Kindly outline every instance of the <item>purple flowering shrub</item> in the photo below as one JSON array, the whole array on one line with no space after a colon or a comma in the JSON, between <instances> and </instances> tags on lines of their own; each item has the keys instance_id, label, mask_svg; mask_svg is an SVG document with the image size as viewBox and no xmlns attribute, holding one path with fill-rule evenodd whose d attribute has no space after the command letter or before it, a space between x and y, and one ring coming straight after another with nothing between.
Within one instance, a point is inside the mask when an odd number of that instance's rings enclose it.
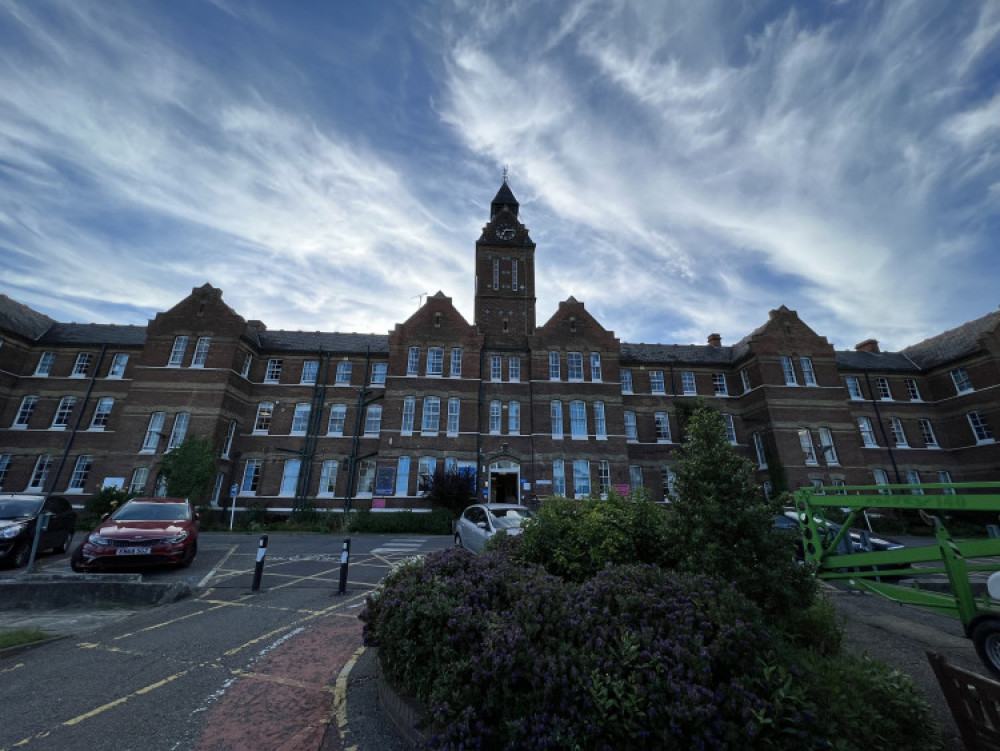
<instances>
[{"instance_id":1,"label":"purple flowering shrub","mask_svg":"<svg viewBox=\"0 0 1000 751\"><path fill-rule=\"evenodd\" d=\"M752 690L745 676L756 669L770 639L758 623L759 611L730 586L652 566L623 566L606 569L582 584L566 583L538 569L512 563L499 553L474 556L459 549L436 553L391 575L363 612L366 644L378 646L384 674L398 689L420 700L428 710L429 723L437 732L430 746L440 748L622 748L625 741L629 748L748 748L762 732L772 737L782 716L771 703L772 683L757 677ZM806 735L787 727L810 747L822 747Z\"/></svg>"}]
</instances>

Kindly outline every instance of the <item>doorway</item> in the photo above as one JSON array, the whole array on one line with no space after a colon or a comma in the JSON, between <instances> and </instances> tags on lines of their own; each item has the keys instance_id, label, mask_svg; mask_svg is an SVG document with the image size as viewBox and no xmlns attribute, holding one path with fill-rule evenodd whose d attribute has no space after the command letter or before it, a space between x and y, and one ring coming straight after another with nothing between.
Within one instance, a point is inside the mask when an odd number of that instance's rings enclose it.
<instances>
[{"instance_id":1,"label":"doorway","mask_svg":"<svg viewBox=\"0 0 1000 751\"><path fill-rule=\"evenodd\" d=\"M510 460L500 460L490 464L489 471L489 503L512 503L517 504L521 502L519 489L520 485L519 478L519 465Z\"/></svg>"}]
</instances>

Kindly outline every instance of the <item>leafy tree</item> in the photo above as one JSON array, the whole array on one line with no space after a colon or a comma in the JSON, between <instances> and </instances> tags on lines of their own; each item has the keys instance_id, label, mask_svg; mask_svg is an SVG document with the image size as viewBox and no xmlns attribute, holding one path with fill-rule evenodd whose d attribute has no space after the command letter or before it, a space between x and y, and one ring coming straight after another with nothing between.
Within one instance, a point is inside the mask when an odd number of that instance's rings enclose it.
<instances>
[{"instance_id":1,"label":"leafy tree","mask_svg":"<svg viewBox=\"0 0 1000 751\"><path fill-rule=\"evenodd\" d=\"M201 505L206 499L216 474L216 457L212 441L190 435L178 446L171 450L164 456L159 468L160 475L166 480L166 492L169 497L187 498L195 505Z\"/></svg>"},{"instance_id":2,"label":"leafy tree","mask_svg":"<svg viewBox=\"0 0 1000 751\"><path fill-rule=\"evenodd\" d=\"M425 495L434 505L449 509L456 519L469 504L474 503L473 498L475 494L475 476L469 472L463 472L456 468L448 469L438 466L428 484Z\"/></svg>"},{"instance_id":3,"label":"leafy tree","mask_svg":"<svg viewBox=\"0 0 1000 751\"><path fill-rule=\"evenodd\" d=\"M670 552L677 570L713 576L735 583L746 596L758 603L768 615L782 618L811 605L815 596L815 583L808 568L797 563L794 554L794 539L775 530L773 517L782 511L776 502L768 502L755 480L751 463L735 453L727 437L725 424L719 412L701 402L693 412L688 423L680 461L673 466L676 474L675 496L668 519Z\"/></svg>"}]
</instances>

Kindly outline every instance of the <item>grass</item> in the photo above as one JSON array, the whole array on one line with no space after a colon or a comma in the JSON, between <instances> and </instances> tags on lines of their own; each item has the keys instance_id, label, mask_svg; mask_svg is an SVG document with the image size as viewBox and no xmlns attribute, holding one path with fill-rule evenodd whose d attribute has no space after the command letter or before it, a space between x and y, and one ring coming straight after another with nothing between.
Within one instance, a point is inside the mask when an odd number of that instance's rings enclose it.
<instances>
[{"instance_id":1,"label":"grass","mask_svg":"<svg viewBox=\"0 0 1000 751\"><path fill-rule=\"evenodd\" d=\"M49 635L38 629L21 629L4 633L0 633L0 649L4 649L44 640L49 638Z\"/></svg>"}]
</instances>

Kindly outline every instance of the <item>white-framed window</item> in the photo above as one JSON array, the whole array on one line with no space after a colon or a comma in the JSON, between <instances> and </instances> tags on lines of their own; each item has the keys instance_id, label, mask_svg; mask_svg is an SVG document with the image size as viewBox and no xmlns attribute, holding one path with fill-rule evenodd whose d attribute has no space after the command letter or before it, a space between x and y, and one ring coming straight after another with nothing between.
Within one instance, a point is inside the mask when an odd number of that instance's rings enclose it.
<instances>
[{"instance_id":1,"label":"white-framed window","mask_svg":"<svg viewBox=\"0 0 1000 751\"><path fill-rule=\"evenodd\" d=\"M181 445L185 438L190 419L190 413L186 412L180 412L175 415L174 423L168 440L167 451L174 449Z\"/></svg>"},{"instance_id":2,"label":"white-framed window","mask_svg":"<svg viewBox=\"0 0 1000 751\"><path fill-rule=\"evenodd\" d=\"M830 485L835 489L833 494L840 495L846 495L847 493L845 488L845 484L844 479L840 478L831 478Z\"/></svg>"},{"instance_id":3,"label":"white-framed window","mask_svg":"<svg viewBox=\"0 0 1000 751\"><path fill-rule=\"evenodd\" d=\"M259 403L255 419L254 428L253 432L258 434L263 433L268 433L273 416L274 408L274 403L269 401Z\"/></svg>"},{"instance_id":4,"label":"white-framed window","mask_svg":"<svg viewBox=\"0 0 1000 751\"><path fill-rule=\"evenodd\" d=\"M821 451L825 462L828 466L839 466L839 461L834 442L832 433L829 428L821 427L818 431L820 442Z\"/></svg>"},{"instance_id":5,"label":"white-framed window","mask_svg":"<svg viewBox=\"0 0 1000 751\"><path fill-rule=\"evenodd\" d=\"M346 404L340 403L331 405L327 431L328 435L333 436L343 436L346 417Z\"/></svg>"},{"instance_id":6,"label":"white-framed window","mask_svg":"<svg viewBox=\"0 0 1000 751\"><path fill-rule=\"evenodd\" d=\"M375 478L376 462L372 459L366 459L359 462L358 477L358 489L357 493L358 497L371 497L373 492Z\"/></svg>"},{"instance_id":7,"label":"white-framed window","mask_svg":"<svg viewBox=\"0 0 1000 751\"><path fill-rule=\"evenodd\" d=\"M103 431L107 426L111 412L113 407L114 399L110 397L102 397L97 401L91 423L89 429L96 431Z\"/></svg>"},{"instance_id":8,"label":"white-framed window","mask_svg":"<svg viewBox=\"0 0 1000 751\"><path fill-rule=\"evenodd\" d=\"M566 497L565 473L564 460L560 459L553 460L553 495L559 497Z\"/></svg>"},{"instance_id":9,"label":"white-framed window","mask_svg":"<svg viewBox=\"0 0 1000 751\"><path fill-rule=\"evenodd\" d=\"M560 368L560 357L558 351L550 351L548 355L549 363L549 379L558 381L561 377Z\"/></svg>"},{"instance_id":10,"label":"white-framed window","mask_svg":"<svg viewBox=\"0 0 1000 751\"><path fill-rule=\"evenodd\" d=\"M629 394L633 392L632 372L629 370L620 370L621 386L621 392Z\"/></svg>"},{"instance_id":11,"label":"white-framed window","mask_svg":"<svg viewBox=\"0 0 1000 751\"><path fill-rule=\"evenodd\" d=\"M596 382L602 382L602 370L600 353L596 352L592 352L590 355L590 359L591 381Z\"/></svg>"},{"instance_id":12,"label":"white-framed window","mask_svg":"<svg viewBox=\"0 0 1000 751\"><path fill-rule=\"evenodd\" d=\"M887 472L883 469L877 468L872 470L874 480L876 485L883 486L889 485L889 480ZM886 495L891 495L892 493L891 489L885 488L887 489L877 491L881 494Z\"/></svg>"},{"instance_id":13,"label":"white-framed window","mask_svg":"<svg viewBox=\"0 0 1000 751\"><path fill-rule=\"evenodd\" d=\"M242 367L240 373L243 378L249 379L249 376L253 361L253 357L252 353L247 352L245 355Z\"/></svg>"},{"instance_id":14,"label":"white-framed window","mask_svg":"<svg viewBox=\"0 0 1000 751\"><path fill-rule=\"evenodd\" d=\"M578 400L574 400L569 403L570 410L571 438L577 440L584 440L588 438L587 428L586 407L585 402Z\"/></svg>"},{"instance_id":15,"label":"white-framed window","mask_svg":"<svg viewBox=\"0 0 1000 751\"><path fill-rule=\"evenodd\" d=\"M174 339L167 365L169 367L181 367L188 343L188 336L178 336Z\"/></svg>"},{"instance_id":16,"label":"white-framed window","mask_svg":"<svg viewBox=\"0 0 1000 751\"><path fill-rule=\"evenodd\" d=\"M107 377L117 379L123 378L125 372L129 357L128 353L114 353Z\"/></svg>"},{"instance_id":17,"label":"white-framed window","mask_svg":"<svg viewBox=\"0 0 1000 751\"><path fill-rule=\"evenodd\" d=\"M462 373L462 348L452 348L450 356L450 377L461 377Z\"/></svg>"},{"instance_id":18,"label":"white-framed window","mask_svg":"<svg viewBox=\"0 0 1000 751\"><path fill-rule=\"evenodd\" d=\"M492 355L490 358L490 380L495 382L502 381L502 357L498 355Z\"/></svg>"},{"instance_id":19,"label":"white-framed window","mask_svg":"<svg viewBox=\"0 0 1000 751\"><path fill-rule=\"evenodd\" d=\"M802 370L804 384L807 386L818 386L816 379L812 361L810 357L800 357L800 366Z\"/></svg>"},{"instance_id":20,"label":"white-framed window","mask_svg":"<svg viewBox=\"0 0 1000 751\"><path fill-rule=\"evenodd\" d=\"M195 348L191 363L191 367L196 368L203 368L207 361L207 357L211 342L211 337L204 336L197 339Z\"/></svg>"},{"instance_id":21,"label":"white-framed window","mask_svg":"<svg viewBox=\"0 0 1000 751\"><path fill-rule=\"evenodd\" d=\"M783 356L781 358L781 363L784 380L785 385L794 386L798 385L793 361L791 357Z\"/></svg>"},{"instance_id":22,"label":"white-framed window","mask_svg":"<svg viewBox=\"0 0 1000 751\"><path fill-rule=\"evenodd\" d=\"M318 360L305 360L302 364L302 371L300 380L300 384L315 384L318 378L319 362Z\"/></svg>"},{"instance_id":23,"label":"white-framed window","mask_svg":"<svg viewBox=\"0 0 1000 751\"><path fill-rule=\"evenodd\" d=\"M415 376L419 375L420 347L411 347L408 349L407 370L407 376Z\"/></svg>"},{"instance_id":24,"label":"white-framed window","mask_svg":"<svg viewBox=\"0 0 1000 751\"><path fill-rule=\"evenodd\" d=\"M349 385L351 382L353 367L353 363L349 361L340 361L337 366L335 385L344 386Z\"/></svg>"},{"instance_id":25,"label":"white-framed window","mask_svg":"<svg viewBox=\"0 0 1000 751\"><path fill-rule=\"evenodd\" d=\"M815 495L825 495L824 484L822 478L811 478L811 484L814 489Z\"/></svg>"},{"instance_id":26,"label":"white-framed window","mask_svg":"<svg viewBox=\"0 0 1000 751\"><path fill-rule=\"evenodd\" d=\"M385 385L387 374L387 363L384 362L372 363L371 380L372 385Z\"/></svg>"},{"instance_id":27,"label":"white-framed window","mask_svg":"<svg viewBox=\"0 0 1000 751\"><path fill-rule=\"evenodd\" d=\"M513 435L520 435L520 403L517 401L511 401L508 405L508 434Z\"/></svg>"},{"instance_id":28,"label":"white-framed window","mask_svg":"<svg viewBox=\"0 0 1000 751\"><path fill-rule=\"evenodd\" d=\"M668 443L672 442L671 432L668 413L664 412L655 412L654 419L657 442L662 443Z\"/></svg>"},{"instance_id":29,"label":"white-framed window","mask_svg":"<svg viewBox=\"0 0 1000 751\"><path fill-rule=\"evenodd\" d=\"M682 371L681 376L682 395L697 395L696 381L694 372L688 371Z\"/></svg>"},{"instance_id":30,"label":"white-framed window","mask_svg":"<svg viewBox=\"0 0 1000 751\"><path fill-rule=\"evenodd\" d=\"M945 470L937 471L937 482L941 484L948 484L952 483L951 473ZM953 495L957 493L954 488L944 488L941 493L948 495Z\"/></svg>"},{"instance_id":31,"label":"white-framed window","mask_svg":"<svg viewBox=\"0 0 1000 751\"><path fill-rule=\"evenodd\" d=\"M364 428L364 436L378 436L381 428L382 404L372 404L367 407Z\"/></svg>"},{"instance_id":32,"label":"white-framed window","mask_svg":"<svg viewBox=\"0 0 1000 751\"><path fill-rule=\"evenodd\" d=\"M431 376L441 376L443 373L443 358L444 356L442 347L429 347L426 364L426 375Z\"/></svg>"},{"instance_id":33,"label":"white-framed window","mask_svg":"<svg viewBox=\"0 0 1000 751\"><path fill-rule=\"evenodd\" d=\"M967 414L967 418L974 434L978 444L993 443L994 437L991 429L985 418L978 412L971 412Z\"/></svg>"},{"instance_id":34,"label":"white-framed window","mask_svg":"<svg viewBox=\"0 0 1000 751\"><path fill-rule=\"evenodd\" d=\"M448 401L447 428L446 426L447 435L452 436L457 436L460 431L460 410L461 400L457 397L450 397Z\"/></svg>"},{"instance_id":35,"label":"white-framed window","mask_svg":"<svg viewBox=\"0 0 1000 751\"><path fill-rule=\"evenodd\" d=\"M336 460L324 460L321 466L320 478L318 492L318 496L323 497L334 497L336 490L337 475L339 468L339 462Z\"/></svg>"},{"instance_id":36,"label":"white-framed window","mask_svg":"<svg viewBox=\"0 0 1000 751\"><path fill-rule=\"evenodd\" d=\"M67 396L61 398L51 424L50 429L64 430L67 426L77 400L74 396Z\"/></svg>"},{"instance_id":37,"label":"white-framed window","mask_svg":"<svg viewBox=\"0 0 1000 751\"><path fill-rule=\"evenodd\" d=\"M722 417L725 425L727 438L732 445L737 445L737 438L735 429L733 415L726 413L722 413Z\"/></svg>"},{"instance_id":38,"label":"white-framed window","mask_svg":"<svg viewBox=\"0 0 1000 751\"><path fill-rule=\"evenodd\" d=\"M511 289L516 291L519 285L518 276L518 263L517 259L511 259Z\"/></svg>"},{"instance_id":39,"label":"white-framed window","mask_svg":"<svg viewBox=\"0 0 1000 751\"><path fill-rule=\"evenodd\" d=\"M86 352L80 352L77 356L73 369L71 373L71 377L81 378L87 376L93 359L92 353Z\"/></svg>"},{"instance_id":40,"label":"white-framed window","mask_svg":"<svg viewBox=\"0 0 1000 751\"><path fill-rule=\"evenodd\" d=\"M210 499L211 506L218 506L223 489L226 477L224 472L217 472Z\"/></svg>"},{"instance_id":41,"label":"white-framed window","mask_svg":"<svg viewBox=\"0 0 1000 751\"><path fill-rule=\"evenodd\" d=\"M743 392L746 393L751 390L751 385L749 375L747 370L748 369L744 368L739 371Z\"/></svg>"},{"instance_id":42,"label":"white-framed window","mask_svg":"<svg viewBox=\"0 0 1000 751\"><path fill-rule=\"evenodd\" d=\"M595 436L597 440L607 440L607 431L605 413L605 406L603 402L598 401L593 404L595 431Z\"/></svg>"},{"instance_id":43,"label":"white-framed window","mask_svg":"<svg viewBox=\"0 0 1000 751\"><path fill-rule=\"evenodd\" d=\"M68 492L83 492L85 486L93 465L93 456L89 455L79 455L77 459L72 472L68 487Z\"/></svg>"},{"instance_id":44,"label":"white-framed window","mask_svg":"<svg viewBox=\"0 0 1000 751\"><path fill-rule=\"evenodd\" d=\"M440 411L440 401L439 397L433 396L426 396L423 401L422 424L421 432L425 435L436 435L439 429Z\"/></svg>"},{"instance_id":45,"label":"white-framed window","mask_svg":"<svg viewBox=\"0 0 1000 751\"><path fill-rule=\"evenodd\" d=\"M50 455L40 455L37 459L32 472L27 489L30 491L39 491L43 490L53 462L53 457Z\"/></svg>"},{"instance_id":46,"label":"white-framed window","mask_svg":"<svg viewBox=\"0 0 1000 751\"><path fill-rule=\"evenodd\" d=\"M231 419L224 442L221 458L225 459L229 458L237 428L237 421Z\"/></svg>"},{"instance_id":47,"label":"white-framed window","mask_svg":"<svg viewBox=\"0 0 1000 751\"><path fill-rule=\"evenodd\" d=\"M922 399L916 379L911 378L907 378L903 380L907 391L908 397L911 401L922 401Z\"/></svg>"},{"instance_id":48,"label":"white-framed window","mask_svg":"<svg viewBox=\"0 0 1000 751\"><path fill-rule=\"evenodd\" d=\"M889 418L890 430L894 443L897 448L904 448L909 446L904 431L902 421L898 418L893 417Z\"/></svg>"},{"instance_id":49,"label":"white-framed window","mask_svg":"<svg viewBox=\"0 0 1000 751\"><path fill-rule=\"evenodd\" d=\"M500 278L499 259L495 258L493 261L493 290L500 290Z\"/></svg>"},{"instance_id":50,"label":"white-framed window","mask_svg":"<svg viewBox=\"0 0 1000 751\"><path fill-rule=\"evenodd\" d=\"M436 458L424 456L419 459L418 464L418 490L425 491L430 489L436 466Z\"/></svg>"},{"instance_id":51,"label":"white-framed window","mask_svg":"<svg viewBox=\"0 0 1000 751\"><path fill-rule=\"evenodd\" d=\"M568 352L566 356L567 358L567 377L569 381L583 381L583 357L581 352Z\"/></svg>"},{"instance_id":52,"label":"white-framed window","mask_svg":"<svg viewBox=\"0 0 1000 751\"><path fill-rule=\"evenodd\" d=\"M811 434L809 430L805 428L798 428L797 431L801 447L805 457L805 464L808 466L814 466L819 464L815 450Z\"/></svg>"},{"instance_id":53,"label":"white-framed window","mask_svg":"<svg viewBox=\"0 0 1000 751\"><path fill-rule=\"evenodd\" d=\"M919 471L912 469L906 471L907 483L911 485L921 485L921 480ZM923 488L912 488L910 492L914 495L923 495L924 493Z\"/></svg>"},{"instance_id":54,"label":"white-framed window","mask_svg":"<svg viewBox=\"0 0 1000 751\"><path fill-rule=\"evenodd\" d=\"M876 377L875 382L878 395L880 400L893 400L889 382L887 378L883 377Z\"/></svg>"},{"instance_id":55,"label":"white-framed window","mask_svg":"<svg viewBox=\"0 0 1000 751\"><path fill-rule=\"evenodd\" d=\"M245 465L241 483L240 492L241 495L255 495L259 486L261 470L261 460L257 459L248 459Z\"/></svg>"},{"instance_id":56,"label":"white-framed window","mask_svg":"<svg viewBox=\"0 0 1000 751\"><path fill-rule=\"evenodd\" d=\"M637 465L629 465L629 482L630 490L636 490L643 487L643 475L641 466Z\"/></svg>"},{"instance_id":57,"label":"white-framed window","mask_svg":"<svg viewBox=\"0 0 1000 751\"><path fill-rule=\"evenodd\" d=\"M724 373L713 373L712 376L713 387L715 396L728 396L728 391L726 379Z\"/></svg>"},{"instance_id":58,"label":"white-framed window","mask_svg":"<svg viewBox=\"0 0 1000 751\"><path fill-rule=\"evenodd\" d=\"M551 430L551 436L555 439L562 439L564 432L563 427L562 406L561 401L553 400L550 404Z\"/></svg>"},{"instance_id":59,"label":"white-framed window","mask_svg":"<svg viewBox=\"0 0 1000 751\"><path fill-rule=\"evenodd\" d=\"M951 376L956 389L957 394L962 394L970 392L974 390L967 371L963 368L957 368L951 371Z\"/></svg>"},{"instance_id":60,"label":"white-framed window","mask_svg":"<svg viewBox=\"0 0 1000 751\"><path fill-rule=\"evenodd\" d=\"M636 416L634 411L624 411L624 418L625 436L628 442L635 442L638 440L636 422Z\"/></svg>"},{"instance_id":61,"label":"white-framed window","mask_svg":"<svg viewBox=\"0 0 1000 751\"><path fill-rule=\"evenodd\" d=\"M279 383L283 366L283 360L279 359L269 359L268 362L265 374L264 383Z\"/></svg>"},{"instance_id":62,"label":"white-framed window","mask_svg":"<svg viewBox=\"0 0 1000 751\"><path fill-rule=\"evenodd\" d=\"M301 466L301 459L286 459L284 463L281 481L279 491L279 495L285 497L291 497L295 495L297 487L299 474Z\"/></svg>"},{"instance_id":63,"label":"white-framed window","mask_svg":"<svg viewBox=\"0 0 1000 751\"><path fill-rule=\"evenodd\" d=\"M141 449L141 453L154 453L157 449L165 421L165 412L155 412L151 414Z\"/></svg>"},{"instance_id":64,"label":"white-framed window","mask_svg":"<svg viewBox=\"0 0 1000 751\"><path fill-rule=\"evenodd\" d=\"M307 403L297 403L295 406L290 434L293 435L305 435L308 427L311 409L311 404Z\"/></svg>"},{"instance_id":65,"label":"white-framed window","mask_svg":"<svg viewBox=\"0 0 1000 751\"><path fill-rule=\"evenodd\" d=\"M40 377L46 377L51 374L51 370L55 360L55 352L49 351L41 353L34 375Z\"/></svg>"},{"instance_id":66,"label":"white-framed window","mask_svg":"<svg viewBox=\"0 0 1000 751\"><path fill-rule=\"evenodd\" d=\"M863 447L877 447L878 445L871 419L867 417L858 417L857 422L861 435Z\"/></svg>"},{"instance_id":67,"label":"white-framed window","mask_svg":"<svg viewBox=\"0 0 1000 751\"><path fill-rule=\"evenodd\" d=\"M663 372L659 370L650 371L650 389L652 394L662 394L665 392Z\"/></svg>"},{"instance_id":68,"label":"white-framed window","mask_svg":"<svg viewBox=\"0 0 1000 751\"><path fill-rule=\"evenodd\" d=\"M31 418L37 406L39 398L36 394L23 397L16 416L11 428L16 428L23 429L28 427Z\"/></svg>"},{"instance_id":69,"label":"white-framed window","mask_svg":"<svg viewBox=\"0 0 1000 751\"><path fill-rule=\"evenodd\" d=\"M767 459L763 439L760 433L752 433L752 439L758 464L758 468L762 470L767 469Z\"/></svg>"},{"instance_id":70,"label":"white-framed window","mask_svg":"<svg viewBox=\"0 0 1000 751\"><path fill-rule=\"evenodd\" d=\"M397 462L397 468L395 488L395 494L398 496L407 496L409 487L410 460L410 456L399 456Z\"/></svg>"},{"instance_id":71,"label":"white-framed window","mask_svg":"<svg viewBox=\"0 0 1000 751\"><path fill-rule=\"evenodd\" d=\"M149 468L145 467L140 467L133 470L128 490L130 494L143 495L147 484L149 472Z\"/></svg>"},{"instance_id":72,"label":"white-framed window","mask_svg":"<svg viewBox=\"0 0 1000 751\"><path fill-rule=\"evenodd\" d=\"M508 379L512 382L519 382L521 375L521 361L520 357L514 356L508 357Z\"/></svg>"},{"instance_id":73,"label":"white-framed window","mask_svg":"<svg viewBox=\"0 0 1000 751\"><path fill-rule=\"evenodd\" d=\"M500 434L501 430L502 412L501 402L497 400L493 400L490 404L489 415L489 432L492 434Z\"/></svg>"},{"instance_id":74,"label":"white-framed window","mask_svg":"<svg viewBox=\"0 0 1000 751\"><path fill-rule=\"evenodd\" d=\"M603 459L598 461L598 488L600 493L604 494L609 490L611 485L610 480L610 462Z\"/></svg>"},{"instance_id":75,"label":"white-framed window","mask_svg":"<svg viewBox=\"0 0 1000 751\"><path fill-rule=\"evenodd\" d=\"M920 418L918 422L919 427L924 444L926 448L940 448L932 425L928 419Z\"/></svg>"},{"instance_id":76,"label":"white-framed window","mask_svg":"<svg viewBox=\"0 0 1000 751\"><path fill-rule=\"evenodd\" d=\"M864 400L859 378L856 376L846 376L845 380L849 395L851 400Z\"/></svg>"},{"instance_id":77,"label":"white-framed window","mask_svg":"<svg viewBox=\"0 0 1000 751\"><path fill-rule=\"evenodd\" d=\"M591 483L589 461L585 460L574 460L573 465L574 489L574 494L576 498L585 498L589 496L591 491Z\"/></svg>"},{"instance_id":78,"label":"white-framed window","mask_svg":"<svg viewBox=\"0 0 1000 751\"><path fill-rule=\"evenodd\" d=\"M670 502L671 499L676 497L676 475L668 465L661 466L661 483L665 501Z\"/></svg>"},{"instance_id":79,"label":"white-framed window","mask_svg":"<svg viewBox=\"0 0 1000 751\"><path fill-rule=\"evenodd\" d=\"M412 435L414 423L415 409L416 400L414 396L405 396L403 402L402 415L400 431L401 435Z\"/></svg>"}]
</instances>

